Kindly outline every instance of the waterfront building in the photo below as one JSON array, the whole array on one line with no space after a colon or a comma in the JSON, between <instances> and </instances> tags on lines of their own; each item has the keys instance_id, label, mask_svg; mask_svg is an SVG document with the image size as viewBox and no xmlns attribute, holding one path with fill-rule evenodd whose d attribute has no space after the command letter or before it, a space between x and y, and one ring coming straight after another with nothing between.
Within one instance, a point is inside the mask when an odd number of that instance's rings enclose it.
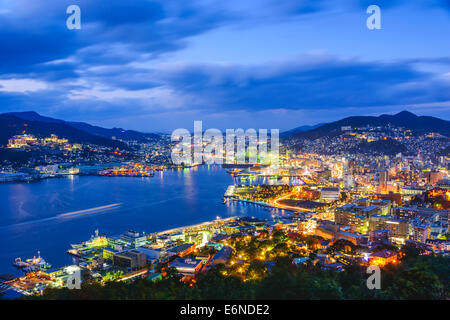
<instances>
[{"instance_id":1,"label":"waterfront building","mask_svg":"<svg viewBox=\"0 0 450 320\"><path fill-rule=\"evenodd\" d=\"M136 250L128 250L130 251L126 251L114 254L113 259L113 265L129 269L129 270L133 270L140 269L144 267L145 267L147 259L145 254Z\"/></svg>"},{"instance_id":2,"label":"waterfront building","mask_svg":"<svg viewBox=\"0 0 450 320\"><path fill-rule=\"evenodd\" d=\"M120 236L120 240L127 246L131 248L137 248L145 245L147 241L147 238L145 234L141 234L135 231L130 230Z\"/></svg>"}]
</instances>

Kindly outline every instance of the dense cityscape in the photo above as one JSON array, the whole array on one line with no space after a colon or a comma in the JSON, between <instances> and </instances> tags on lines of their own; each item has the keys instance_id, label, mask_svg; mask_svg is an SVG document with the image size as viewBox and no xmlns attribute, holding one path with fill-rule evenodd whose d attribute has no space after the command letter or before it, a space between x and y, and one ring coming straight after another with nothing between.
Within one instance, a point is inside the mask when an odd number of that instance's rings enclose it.
<instances>
[{"instance_id":1,"label":"dense cityscape","mask_svg":"<svg viewBox=\"0 0 450 320\"><path fill-rule=\"evenodd\" d=\"M172 282L179 289L173 299L185 295L193 298L191 290L212 277L230 278L250 286L274 285L270 280L278 271L286 275L304 272L324 281L330 277L339 282L339 274L345 274L360 286L364 278L362 269L374 265L402 277L407 275L405 265L420 263L413 259L432 259L436 265L417 270L433 278L426 290L422 287L403 293L386 290L378 295L365 288L351 293L342 293L350 288L335 288L336 293L311 292L311 296L293 292L291 298L425 298L448 299L448 280L440 275L448 274L450 199L450 158L448 137L436 132L415 132L411 129L365 125L361 127L344 126L330 139L325 134L307 143L296 135L283 139L279 161L276 165L263 163L223 165L223 170L233 177L234 185L224 186L225 193L216 195L225 204L232 202L252 204L273 210L268 218L240 217L217 218L213 221L147 234L129 230L119 235L105 235L96 230L91 238L79 244L72 244L65 253L74 257L74 264L54 267L37 253L33 258L19 257L12 263L23 272L23 276L2 275L2 291L25 296L47 298L82 297L99 283L106 291L92 291L90 298L103 297L116 298L113 283L129 286L149 286L140 294L149 294L154 298L162 298L166 293L163 283ZM4 160L0 178L5 183L24 182L76 175L86 175L151 178L157 171L188 170L193 166L174 165L170 160L171 139L163 136L150 144L122 141L128 150L73 142L53 134L48 137L39 137L29 133L11 136L3 150L10 155L16 153L29 155L25 161L12 157ZM385 143L385 153L374 152L370 154L357 148L362 143ZM115 204L63 214L73 216L100 212L119 205ZM81 274L81 290L66 291L76 273ZM402 152L391 152L389 140L402 143ZM210 288L198 297L213 298L222 295ZM402 285L393 281L391 287Z\"/></svg>"},{"instance_id":2,"label":"dense cityscape","mask_svg":"<svg viewBox=\"0 0 450 320\"><path fill-rule=\"evenodd\" d=\"M356 315L358 303L366 313L378 312L381 317L407 317L406 312L426 311L427 317L450 299L450 47L450 0L338 0L191 0L77 0L0 0L0 305L10 307L14 315L33 316L76 312L105 318L106 311L132 313L174 319L280 318L286 312L297 318L311 311L317 318ZM415 302L422 300L432 301L429 308ZM52 306L57 304L64 305L61 312Z\"/></svg>"}]
</instances>

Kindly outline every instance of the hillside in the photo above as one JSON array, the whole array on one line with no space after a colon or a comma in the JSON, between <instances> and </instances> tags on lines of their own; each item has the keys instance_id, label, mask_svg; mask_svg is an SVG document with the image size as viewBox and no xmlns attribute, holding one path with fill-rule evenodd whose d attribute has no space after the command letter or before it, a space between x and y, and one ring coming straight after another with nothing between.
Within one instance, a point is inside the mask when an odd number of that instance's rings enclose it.
<instances>
[{"instance_id":1,"label":"hillside","mask_svg":"<svg viewBox=\"0 0 450 320\"><path fill-rule=\"evenodd\" d=\"M91 125L87 123L81 122L70 122L43 116L35 112L31 111L32 112L15 112L7 113L7 115L11 115L18 118L29 121L36 121L55 124L56 123L62 123L87 133L109 139L113 139L113 138L126 141L130 141L132 140L140 142L146 142L150 140L155 140L159 139L159 135L152 133L142 133L137 131L129 130L125 130L121 128L115 128L109 129L97 126Z\"/></svg>"},{"instance_id":2,"label":"hillside","mask_svg":"<svg viewBox=\"0 0 450 320\"><path fill-rule=\"evenodd\" d=\"M15 135L26 133L41 137L47 137L53 134L63 138L67 138L69 141L78 143L99 145L102 146L123 149L130 149L125 143L109 139L80 130L72 126L61 120L55 120L57 119L39 121L31 120L25 120L17 117L11 114L0 114L0 145L5 145L8 143L8 139Z\"/></svg>"},{"instance_id":3,"label":"hillside","mask_svg":"<svg viewBox=\"0 0 450 320\"><path fill-rule=\"evenodd\" d=\"M354 116L320 126L320 127L304 132L298 132L293 135L294 138L315 139L325 136L333 136L341 133L341 126L361 127L369 125L372 126L385 126L390 125L398 127L403 127L411 130L415 133L422 134L424 133L435 132L439 133L448 137L450 136L450 121L443 120L438 118L427 116L419 116L407 111L403 111L394 115L382 115L377 117L373 116Z\"/></svg>"},{"instance_id":4,"label":"hillside","mask_svg":"<svg viewBox=\"0 0 450 320\"><path fill-rule=\"evenodd\" d=\"M280 134L280 138L289 138L293 136L294 134L304 132L309 131L324 125L326 123L319 123L321 124L311 125L306 125L295 128L288 131L283 132Z\"/></svg>"}]
</instances>

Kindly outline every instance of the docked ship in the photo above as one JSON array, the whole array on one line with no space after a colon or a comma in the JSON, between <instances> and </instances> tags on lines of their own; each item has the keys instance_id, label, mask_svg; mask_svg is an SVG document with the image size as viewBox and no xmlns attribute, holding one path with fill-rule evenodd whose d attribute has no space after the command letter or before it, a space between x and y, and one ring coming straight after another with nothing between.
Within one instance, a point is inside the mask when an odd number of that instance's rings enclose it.
<instances>
[{"instance_id":1,"label":"docked ship","mask_svg":"<svg viewBox=\"0 0 450 320\"><path fill-rule=\"evenodd\" d=\"M19 257L14 260L14 266L21 269L25 272L30 272L51 269L52 265L48 263L40 256L40 252L38 250L38 257L34 256L34 257L29 259L23 260Z\"/></svg>"},{"instance_id":2,"label":"docked ship","mask_svg":"<svg viewBox=\"0 0 450 320\"><path fill-rule=\"evenodd\" d=\"M149 166L138 163L129 164L122 166L99 171L98 175L102 176L121 177L153 177L154 175L153 169Z\"/></svg>"},{"instance_id":3,"label":"docked ship","mask_svg":"<svg viewBox=\"0 0 450 320\"><path fill-rule=\"evenodd\" d=\"M71 244L72 249L69 249L67 252L72 255L77 256L79 256L81 251L86 250L92 248L104 247L108 244L108 240L105 236L99 235L99 229L95 230L95 234L91 236L91 239L80 244Z\"/></svg>"},{"instance_id":4,"label":"docked ship","mask_svg":"<svg viewBox=\"0 0 450 320\"><path fill-rule=\"evenodd\" d=\"M234 175L235 175L241 172L243 170L238 169L234 169L232 170L227 170L226 172L231 174Z\"/></svg>"}]
</instances>

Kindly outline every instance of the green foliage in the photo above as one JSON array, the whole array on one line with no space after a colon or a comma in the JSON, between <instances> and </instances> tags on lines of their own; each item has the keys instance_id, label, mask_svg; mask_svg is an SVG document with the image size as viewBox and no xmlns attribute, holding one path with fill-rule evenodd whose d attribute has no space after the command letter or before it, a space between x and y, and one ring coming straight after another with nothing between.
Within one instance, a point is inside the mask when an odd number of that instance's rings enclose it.
<instances>
[{"instance_id":1,"label":"green foliage","mask_svg":"<svg viewBox=\"0 0 450 320\"><path fill-rule=\"evenodd\" d=\"M280 256L275 259L275 264L269 272L264 261L255 260L251 262L245 273L246 281L230 272L233 268L220 265L210 271L199 274L193 287L179 281L173 270L167 269L167 275L163 280L156 282L145 280L138 280L129 284L121 282L109 282L103 285L93 282L83 283L81 290L57 289L46 289L43 296L26 299L223 299L227 300L246 299L448 299L450 295L448 291L449 286L450 268L449 258L441 256L427 256L417 254L416 248L407 247L402 250L405 254L400 265L388 265L381 270L381 290L369 290L366 285L367 275L365 268L359 265L347 265L343 272L325 271L317 266L309 264L295 266L289 256Z\"/></svg>"}]
</instances>

